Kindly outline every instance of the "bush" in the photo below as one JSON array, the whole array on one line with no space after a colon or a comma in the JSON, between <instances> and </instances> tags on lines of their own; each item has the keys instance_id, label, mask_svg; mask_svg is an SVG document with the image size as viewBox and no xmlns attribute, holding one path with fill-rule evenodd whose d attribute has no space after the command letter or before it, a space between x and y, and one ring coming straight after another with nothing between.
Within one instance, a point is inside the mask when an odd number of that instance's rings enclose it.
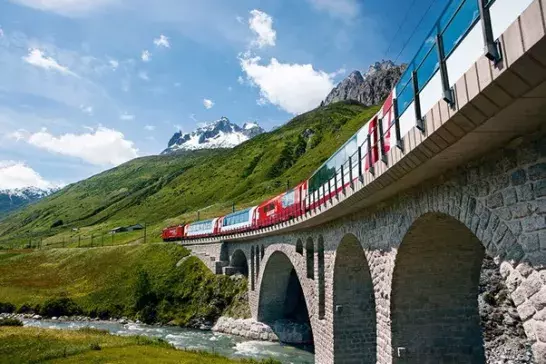
<instances>
[{"instance_id":1,"label":"bush","mask_svg":"<svg viewBox=\"0 0 546 364\"><path fill-rule=\"evenodd\" d=\"M47 300L41 307L39 311L40 315L47 317L71 316L81 314L82 312L81 308L71 299L66 297L61 298L56 298Z\"/></svg>"},{"instance_id":2,"label":"bush","mask_svg":"<svg viewBox=\"0 0 546 364\"><path fill-rule=\"evenodd\" d=\"M99 343L94 342L96 343L91 343L90 345L90 349L96 351L100 351L101 349L100 345L99 344Z\"/></svg>"},{"instance_id":3,"label":"bush","mask_svg":"<svg viewBox=\"0 0 546 364\"><path fill-rule=\"evenodd\" d=\"M13 304L9 303L4 303L0 302L0 313L11 313L15 312L16 308Z\"/></svg>"},{"instance_id":4,"label":"bush","mask_svg":"<svg viewBox=\"0 0 546 364\"><path fill-rule=\"evenodd\" d=\"M8 326L17 327L23 326L23 323L19 320L17 319L8 318L4 319L0 319L0 327L4 326Z\"/></svg>"},{"instance_id":5,"label":"bush","mask_svg":"<svg viewBox=\"0 0 546 364\"><path fill-rule=\"evenodd\" d=\"M51 226L51 228L54 228L62 226L64 224L63 220L58 220L54 222Z\"/></svg>"},{"instance_id":6,"label":"bush","mask_svg":"<svg viewBox=\"0 0 546 364\"><path fill-rule=\"evenodd\" d=\"M23 304L17 309L17 313L22 314L26 314L35 313L35 309L29 304Z\"/></svg>"}]
</instances>

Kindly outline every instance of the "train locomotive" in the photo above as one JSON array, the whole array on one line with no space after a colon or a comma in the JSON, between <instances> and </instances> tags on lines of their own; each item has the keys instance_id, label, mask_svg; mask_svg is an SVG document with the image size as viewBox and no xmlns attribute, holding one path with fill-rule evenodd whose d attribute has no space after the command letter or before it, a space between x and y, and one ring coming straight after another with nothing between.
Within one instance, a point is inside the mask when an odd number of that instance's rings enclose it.
<instances>
[{"instance_id":1,"label":"train locomotive","mask_svg":"<svg viewBox=\"0 0 546 364\"><path fill-rule=\"evenodd\" d=\"M320 167L316 170L310 178L300 183L295 187L276 196L256 206L246 208L221 217L165 228L162 233L162 239L167 242L226 235L260 229L284 222L296 218L325 203L357 180L362 171L367 171L379 160L380 148L386 153L392 148L395 139L391 130L394 123L394 100L395 90L393 90L379 111L342 146ZM380 146L380 132L382 132L383 142Z\"/></svg>"}]
</instances>

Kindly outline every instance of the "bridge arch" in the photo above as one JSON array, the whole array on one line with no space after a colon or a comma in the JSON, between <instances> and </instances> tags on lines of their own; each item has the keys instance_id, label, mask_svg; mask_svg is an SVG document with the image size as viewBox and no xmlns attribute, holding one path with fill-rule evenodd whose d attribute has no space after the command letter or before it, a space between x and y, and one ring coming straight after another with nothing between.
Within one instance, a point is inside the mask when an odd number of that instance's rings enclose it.
<instances>
[{"instance_id":1,"label":"bridge arch","mask_svg":"<svg viewBox=\"0 0 546 364\"><path fill-rule=\"evenodd\" d=\"M265 255L263 266L259 281L259 293L257 317L258 321L266 323L271 326L282 342L302 344L313 344L313 333L310 313L308 309L312 294L303 280L305 276L303 268L304 258L301 256L301 262L293 263L289 253L269 247ZM296 335L294 335L292 325L298 327Z\"/></svg>"},{"instance_id":2,"label":"bridge arch","mask_svg":"<svg viewBox=\"0 0 546 364\"><path fill-rule=\"evenodd\" d=\"M247 278L248 278L249 274L249 269L248 262L247 258L245 254L242 249L239 249L235 250L231 257L230 261L230 265L235 273L239 273L243 275Z\"/></svg>"},{"instance_id":3,"label":"bridge arch","mask_svg":"<svg viewBox=\"0 0 546 364\"><path fill-rule=\"evenodd\" d=\"M485 357L478 305L478 295L481 266L485 255L485 248L473 232L464 224L452 217L441 213L426 213L414 221L404 236L396 256L392 280L391 307L393 363L411 363L428 364L444 362L485 363Z\"/></svg>"},{"instance_id":4,"label":"bridge arch","mask_svg":"<svg viewBox=\"0 0 546 364\"><path fill-rule=\"evenodd\" d=\"M353 234L347 234L343 238L336 251L333 281L333 303L334 363L376 363L377 358L376 349L377 342L376 335L376 310L373 283L365 254L359 241Z\"/></svg>"}]
</instances>

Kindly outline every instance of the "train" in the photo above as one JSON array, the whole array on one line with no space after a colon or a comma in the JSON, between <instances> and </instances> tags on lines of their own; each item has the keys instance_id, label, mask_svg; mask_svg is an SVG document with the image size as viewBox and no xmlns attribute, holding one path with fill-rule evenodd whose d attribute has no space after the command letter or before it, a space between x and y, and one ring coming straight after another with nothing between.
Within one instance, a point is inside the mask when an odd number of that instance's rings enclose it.
<instances>
[{"instance_id":1,"label":"train","mask_svg":"<svg viewBox=\"0 0 546 364\"><path fill-rule=\"evenodd\" d=\"M394 100L395 90L393 90L377 113L362 127L306 180L292 188L256 206L249 207L223 216L165 228L162 232L162 238L165 242L187 240L227 235L261 229L291 220L299 217L327 202L355 182L361 176L363 171L368 171L379 159L381 154L388 152L395 145L396 139L393 134L394 117Z\"/></svg>"}]
</instances>

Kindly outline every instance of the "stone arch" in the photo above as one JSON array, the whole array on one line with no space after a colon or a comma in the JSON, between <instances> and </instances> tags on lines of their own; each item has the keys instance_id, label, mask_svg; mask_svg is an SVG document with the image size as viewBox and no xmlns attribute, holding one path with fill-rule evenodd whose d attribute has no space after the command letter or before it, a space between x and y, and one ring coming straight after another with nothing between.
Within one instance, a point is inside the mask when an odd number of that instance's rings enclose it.
<instances>
[{"instance_id":1,"label":"stone arch","mask_svg":"<svg viewBox=\"0 0 546 364\"><path fill-rule=\"evenodd\" d=\"M261 246L261 259L263 260L265 253L265 248L263 244Z\"/></svg>"},{"instance_id":2,"label":"stone arch","mask_svg":"<svg viewBox=\"0 0 546 364\"><path fill-rule=\"evenodd\" d=\"M306 252L306 266L307 278L312 279L314 279L314 265L315 267L314 261L315 257L314 256L314 243L311 237L309 237L306 242L305 250Z\"/></svg>"},{"instance_id":3,"label":"stone arch","mask_svg":"<svg viewBox=\"0 0 546 364\"><path fill-rule=\"evenodd\" d=\"M249 274L249 269L248 262L247 258L245 254L241 249L237 249L232 255L230 261L231 272L232 274L239 273L243 275L248 278Z\"/></svg>"},{"instance_id":4,"label":"stone arch","mask_svg":"<svg viewBox=\"0 0 546 364\"><path fill-rule=\"evenodd\" d=\"M319 236L318 240L317 249L317 257L318 289L318 315L320 320L323 320L325 317L325 267L324 244L324 240L322 236Z\"/></svg>"},{"instance_id":5,"label":"stone arch","mask_svg":"<svg viewBox=\"0 0 546 364\"><path fill-rule=\"evenodd\" d=\"M485 363L485 358L478 306L478 291L481 267L485 254L485 250L479 239L462 223L450 216L439 213L427 213L415 220L403 239L396 256L392 280L391 308L393 363L412 363L427 364L447 362L454 363Z\"/></svg>"},{"instance_id":6,"label":"stone arch","mask_svg":"<svg viewBox=\"0 0 546 364\"><path fill-rule=\"evenodd\" d=\"M274 251L268 258L262 271L261 278L257 317L258 321L269 324L278 336L280 341L289 343L300 344L313 344L313 336L307 302L298 274L295 267L288 256L283 251ZM293 322L301 325L299 329L293 330Z\"/></svg>"},{"instance_id":7,"label":"stone arch","mask_svg":"<svg viewBox=\"0 0 546 364\"><path fill-rule=\"evenodd\" d=\"M296 243L296 253L301 254L299 255L303 255L303 243L301 239L298 239Z\"/></svg>"},{"instance_id":8,"label":"stone arch","mask_svg":"<svg viewBox=\"0 0 546 364\"><path fill-rule=\"evenodd\" d=\"M365 254L359 241L353 234L346 234L337 249L335 258L333 284L333 311L334 363L376 363L377 358L376 349L377 344L376 331L376 310L373 283Z\"/></svg>"}]
</instances>

